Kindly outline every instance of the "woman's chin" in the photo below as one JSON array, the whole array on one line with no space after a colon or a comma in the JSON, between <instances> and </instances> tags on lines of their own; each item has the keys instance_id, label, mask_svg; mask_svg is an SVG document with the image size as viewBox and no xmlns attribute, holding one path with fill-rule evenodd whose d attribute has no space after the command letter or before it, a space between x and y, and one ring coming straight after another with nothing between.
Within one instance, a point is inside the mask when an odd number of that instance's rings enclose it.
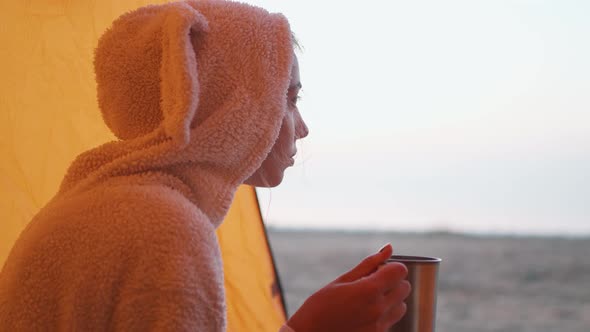
<instances>
[{"instance_id":1,"label":"woman's chin","mask_svg":"<svg viewBox=\"0 0 590 332\"><path fill-rule=\"evenodd\" d=\"M276 174L266 179L266 181L262 181L261 186L257 186L259 187L263 187L268 188L276 187L282 183L283 177L283 172L279 173L281 174Z\"/></svg>"},{"instance_id":2,"label":"woman's chin","mask_svg":"<svg viewBox=\"0 0 590 332\"><path fill-rule=\"evenodd\" d=\"M282 183L284 174L284 169L283 171L277 172L273 174L255 174L246 180L244 184L262 188L269 188L276 187Z\"/></svg>"}]
</instances>

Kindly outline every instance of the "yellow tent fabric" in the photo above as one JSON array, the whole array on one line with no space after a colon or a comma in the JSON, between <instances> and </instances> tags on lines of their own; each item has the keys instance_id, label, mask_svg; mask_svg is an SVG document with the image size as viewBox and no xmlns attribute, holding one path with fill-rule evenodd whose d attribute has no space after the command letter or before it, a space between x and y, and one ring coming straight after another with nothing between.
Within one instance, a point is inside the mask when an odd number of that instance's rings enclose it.
<instances>
[{"instance_id":1,"label":"yellow tent fabric","mask_svg":"<svg viewBox=\"0 0 590 332\"><path fill-rule=\"evenodd\" d=\"M114 139L102 121L96 100L92 58L97 39L115 18L125 12L144 5L166 2L161 0L29 0L27 1L0 1L0 109L0 244L0 266L2 266L16 238L32 217L55 193L68 165L76 155L89 148ZM280 288L254 189L244 186L239 189L235 201L218 233L224 259L228 305L228 331L277 331L286 319Z\"/></svg>"}]
</instances>

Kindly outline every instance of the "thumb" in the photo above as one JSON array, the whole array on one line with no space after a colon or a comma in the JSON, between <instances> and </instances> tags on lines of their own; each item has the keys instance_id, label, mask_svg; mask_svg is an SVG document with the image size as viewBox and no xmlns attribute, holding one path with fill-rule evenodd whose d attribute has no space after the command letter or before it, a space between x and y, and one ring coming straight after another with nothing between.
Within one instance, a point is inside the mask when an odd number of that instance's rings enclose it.
<instances>
[{"instance_id":1,"label":"thumb","mask_svg":"<svg viewBox=\"0 0 590 332\"><path fill-rule=\"evenodd\" d=\"M335 281L339 282L351 282L357 280L370 274L373 272L392 255L393 249L390 243L389 243L384 246L375 254L369 256L364 259L355 267L341 276Z\"/></svg>"}]
</instances>

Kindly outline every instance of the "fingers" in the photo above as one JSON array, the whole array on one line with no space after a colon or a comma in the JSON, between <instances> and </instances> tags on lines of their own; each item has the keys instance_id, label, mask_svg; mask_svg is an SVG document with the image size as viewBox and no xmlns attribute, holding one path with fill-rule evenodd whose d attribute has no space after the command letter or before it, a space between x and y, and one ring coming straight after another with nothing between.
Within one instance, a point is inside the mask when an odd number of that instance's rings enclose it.
<instances>
[{"instance_id":1,"label":"fingers","mask_svg":"<svg viewBox=\"0 0 590 332\"><path fill-rule=\"evenodd\" d=\"M378 253L369 256L362 261L354 268L337 279L337 281L342 282L350 282L355 281L364 277L372 273L373 272L392 255L393 251L392 245L388 243L383 247L382 247Z\"/></svg>"},{"instance_id":2,"label":"fingers","mask_svg":"<svg viewBox=\"0 0 590 332\"><path fill-rule=\"evenodd\" d=\"M411 292L411 284L406 280L402 280L398 286L387 294L385 296L383 300L384 302L384 307L388 308L381 317L380 322L386 328L390 327L399 321L407 311L407 306L404 300L408 297Z\"/></svg>"},{"instance_id":3,"label":"fingers","mask_svg":"<svg viewBox=\"0 0 590 332\"><path fill-rule=\"evenodd\" d=\"M406 278L408 274L408 269L404 264L396 262L384 264L374 275L375 281L380 289L383 293L387 293L398 286L400 282Z\"/></svg>"},{"instance_id":4,"label":"fingers","mask_svg":"<svg viewBox=\"0 0 590 332\"><path fill-rule=\"evenodd\" d=\"M387 293L396 288L400 283L403 280L407 277L408 271L405 265L395 262L382 265L378 268L376 272L354 282L357 286L358 291L375 298Z\"/></svg>"},{"instance_id":5,"label":"fingers","mask_svg":"<svg viewBox=\"0 0 590 332\"><path fill-rule=\"evenodd\" d=\"M385 329L389 329L392 326L399 322L407 312L407 306L405 302L401 302L395 306L384 315L380 325L382 325Z\"/></svg>"},{"instance_id":6,"label":"fingers","mask_svg":"<svg viewBox=\"0 0 590 332\"><path fill-rule=\"evenodd\" d=\"M407 280L403 280L398 284L396 288L385 294L377 301L366 307L369 313L367 317L365 328L371 331L384 331L399 321L405 313L407 307L404 301L407 298L411 291L411 285Z\"/></svg>"},{"instance_id":7,"label":"fingers","mask_svg":"<svg viewBox=\"0 0 590 332\"><path fill-rule=\"evenodd\" d=\"M411 284L406 280L404 280L399 283L397 287L389 292L390 293L385 294L384 299L386 306L393 307L401 303L408 297L411 292Z\"/></svg>"}]
</instances>

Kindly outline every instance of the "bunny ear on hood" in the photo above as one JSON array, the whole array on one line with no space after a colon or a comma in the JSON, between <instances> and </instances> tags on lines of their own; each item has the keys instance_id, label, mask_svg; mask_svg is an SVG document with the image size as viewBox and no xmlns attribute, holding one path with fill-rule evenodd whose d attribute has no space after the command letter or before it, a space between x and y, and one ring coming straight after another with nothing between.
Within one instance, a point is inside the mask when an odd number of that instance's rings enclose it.
<instances>
[{"instance_id":1,"label":"bunny ear on hood","mask_svg":"<svg viewBox=\"0 0 590 332\"><path fill-rule=\"evenodd\" d=\"M98 103L106 124L120 140L109 143L80 155L70 168L60 188L60 194L73 193L88 189L115 177L161 174L178 179L191 191L187 195L216 222L220 222L230 204L237 187L260 166L275 142L287 107L287 93L294 56L292 36L288 22L284 16L270 13L260 8L236 2L211 0L207 1L182 1L144 7L123 15L114 22L101 38L95 53L95 67Z\"/></svg>"},{"instance_id":2,"label":"bunny ear on hood","mask_svg":"<svg viewBox=\"0 0 590 332\"><path fill-rule=\"evenodd\" d=\"M171 9L164 18L162 41L162 62L160 68L160 78L169 78L160 80L161 100L160 104L163 115L163 126L166 134L183 146L189 143L189 128L198 105L199 93L198 70L195 55L191 41L191 34L195 33L206 32L208 27L206 19L195 10L191 8L186 8L180 2L179 7L170 7Z\"/></svg>"},{"instance_id":3,"label":"bunny ear on hood","mask_svg":"<svg viewBox=\"0 0 590 332\"><path fill-rule=\"evenodd\" d=\"M160 125L164 128L165 133L181 146L188 144L190 123L198 106L199 94L198 69L195 55L191 41L192 34L206 32L208 28L208 22L199 12L186 3L180 2L164 6L150 6L122 16L114 22L112 27L102 36L95 54L95 68L98 91L98 102L105 122L119 139L132 139L148 133Z\"/></svg>"}]
</instances>

